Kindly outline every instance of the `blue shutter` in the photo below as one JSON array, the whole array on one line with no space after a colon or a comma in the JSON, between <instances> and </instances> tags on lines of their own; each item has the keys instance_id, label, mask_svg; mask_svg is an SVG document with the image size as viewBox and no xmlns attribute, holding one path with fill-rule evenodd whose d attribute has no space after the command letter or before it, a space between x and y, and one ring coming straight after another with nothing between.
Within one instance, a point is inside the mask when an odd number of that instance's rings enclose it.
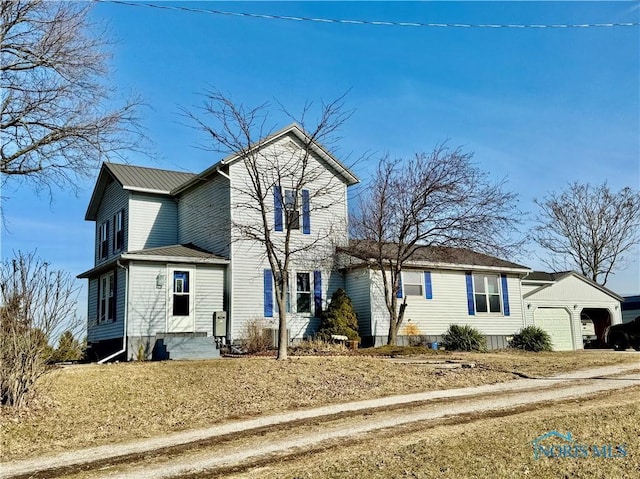
<instances>
[{"instance_id":1,"label":"blue shutter","mask_svg":"<svg viewBox=\"0 0 640 479\"><path fill-rule=\"evenodd\" d=\"M508 295L507 278L506 274L501 274L502 290L502 295L504 311L504 315L506 316L510 316L510 311Z\"/></svg>"},{"instance_id":2,"label":"blue shutter","mask_svg":"<svg viewBox=\"0 0 640 479\"><path fill-rule=\"evenodd\" d=\"M426 299L433 299L432 288L431 273L427 271L424 274L425 296Z\"/></svg>"},{"instance_id":3,"label":"blue shutter","mask_svg":"<svg viewBox=\"0 0 640 479\"><path fill-rule=\"evenodd\" d=\"M274 225L276 231L283 231L283 212L282 201L281 186L274 186L273 190L274 198Z\"/></svg>"},{"instance_id":4,"label":"blue shutter","mask_svg":"<svg viewBox=\"0 0 640 479\"><path fill-rule=\"evenodd\" d=\"M314 271L314 297L315 313L315 317L320 317L322 310L322 286L321 271Z\"/></svg>"},{"instance_id":5,"label":"blue shutter","mask_svg":"<svg viewBox=\"0 0 640 479\"><path fill-rule=\"evenodd\" d=\"M468 315L475 315L474 297L473 292L473 280L472 275L469 271L465 273L466 279L467 300L468 306Z\"/></svg>"},{"instance_id":6,"label":"blue shutter","mask_svg":"<svg viewBox=\"0 0 640 479\"><path fill-rule=\"evenodd\" d=\"M399 287L397 293L397 298L401 298L403 297L402 290L402 276L401 271L398 276L398 285Z\"/></svg>"},{"instance_id":7,"label":"blue shutter","mask_svg":"<svg viewBox=\"0 0 640 479\"><path fill-rule=\"evenodd\" d=\"M310 234L310 203L309 190L304 190L303 188L302 193L302 203L303 225L303 234Z\"/></svg>"},{"instance_id":8,"label":"blue shutter","mask_svg":"<svg viewBox=\"0 0 640 479\"><path fill-rule=\"evenodd\" d=\"M272 273L270 269L264 269L264 317L273 317L273 277Z\"/></svg>"}]
</instances>

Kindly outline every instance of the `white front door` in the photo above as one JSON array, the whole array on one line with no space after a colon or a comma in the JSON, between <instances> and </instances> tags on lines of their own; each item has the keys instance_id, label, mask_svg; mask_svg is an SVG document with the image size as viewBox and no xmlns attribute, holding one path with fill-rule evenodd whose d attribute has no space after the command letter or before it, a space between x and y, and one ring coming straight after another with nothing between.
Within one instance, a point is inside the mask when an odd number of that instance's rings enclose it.
<instances>
[{"instance_id":1,"label":"white front door","mask_svg":"<svg viewBox=\"0 0 640 479\"><path fill-rule=\"evenodd\" d=\"M167 332L195 332L193 308L195 289L194 285L195 275L195 270L191 267L186 266L182 267L169 268L169 279L170 283L167 289L168 295L168 316Z\"/></svg>"}]
</instances>

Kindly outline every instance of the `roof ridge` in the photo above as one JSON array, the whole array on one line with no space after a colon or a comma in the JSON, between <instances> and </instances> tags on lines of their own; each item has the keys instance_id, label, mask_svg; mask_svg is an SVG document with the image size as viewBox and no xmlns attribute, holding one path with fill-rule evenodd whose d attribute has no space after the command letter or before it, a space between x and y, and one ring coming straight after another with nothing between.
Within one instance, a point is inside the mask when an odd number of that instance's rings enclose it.
<instances>
[{"instance_id":1,"label":"roof ridge","mask_svg":"<svg viewBox=\"0 0 640 479\"><path fill-rule=\"evenodd\" d=\"M160 171L175 174L196 175L196 173L189 172L176 170L171 170L164 168L158 168L146 166L133 165L124 163L106 162L105 160L104 164L108 166L114 166L139 169L143 169L156 171Z\"/></svg>"}]
</instances>

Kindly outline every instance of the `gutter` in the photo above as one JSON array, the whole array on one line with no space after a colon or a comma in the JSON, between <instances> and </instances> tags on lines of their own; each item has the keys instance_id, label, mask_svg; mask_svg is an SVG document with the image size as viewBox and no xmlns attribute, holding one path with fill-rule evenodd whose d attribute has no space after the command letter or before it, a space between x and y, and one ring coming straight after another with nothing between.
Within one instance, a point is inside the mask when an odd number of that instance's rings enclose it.
<instances>
[{"instance_id":1,"label":"gutter","mask_svg":"<svg viewBox=\"0 0 640 479\"><path fill-rule=\"evenodd\" d=\"M129 287L128 268L121 264L120 260L116 261L117 266L125 270L125 296L124 301L125 305L123 331L123 341L122 348L118 351L98 361L98 364L102 364L125 352L127 348L127 342L128 338L127 334L128 306L128 291Z\"/></svg>"}]
</instances>

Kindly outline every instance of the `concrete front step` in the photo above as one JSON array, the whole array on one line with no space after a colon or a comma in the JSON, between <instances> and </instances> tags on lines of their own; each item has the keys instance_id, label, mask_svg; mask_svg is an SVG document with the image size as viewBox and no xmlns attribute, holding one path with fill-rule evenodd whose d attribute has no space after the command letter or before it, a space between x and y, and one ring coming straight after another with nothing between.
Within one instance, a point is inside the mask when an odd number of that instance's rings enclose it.
<instances>
[{"instance_id":1,"label":"concrete front step","mask_svg":"<svg viewBox=\"0 0 640 479\"><path fill-rule=\"evenodd\" d=\"M160 360L172 359L179 360L212 359L220 357L220 352L213 337L193 336L184 336L172 335L159 338L157 337L153 352L153 359Z\"/></svg>"}]
</instances>

